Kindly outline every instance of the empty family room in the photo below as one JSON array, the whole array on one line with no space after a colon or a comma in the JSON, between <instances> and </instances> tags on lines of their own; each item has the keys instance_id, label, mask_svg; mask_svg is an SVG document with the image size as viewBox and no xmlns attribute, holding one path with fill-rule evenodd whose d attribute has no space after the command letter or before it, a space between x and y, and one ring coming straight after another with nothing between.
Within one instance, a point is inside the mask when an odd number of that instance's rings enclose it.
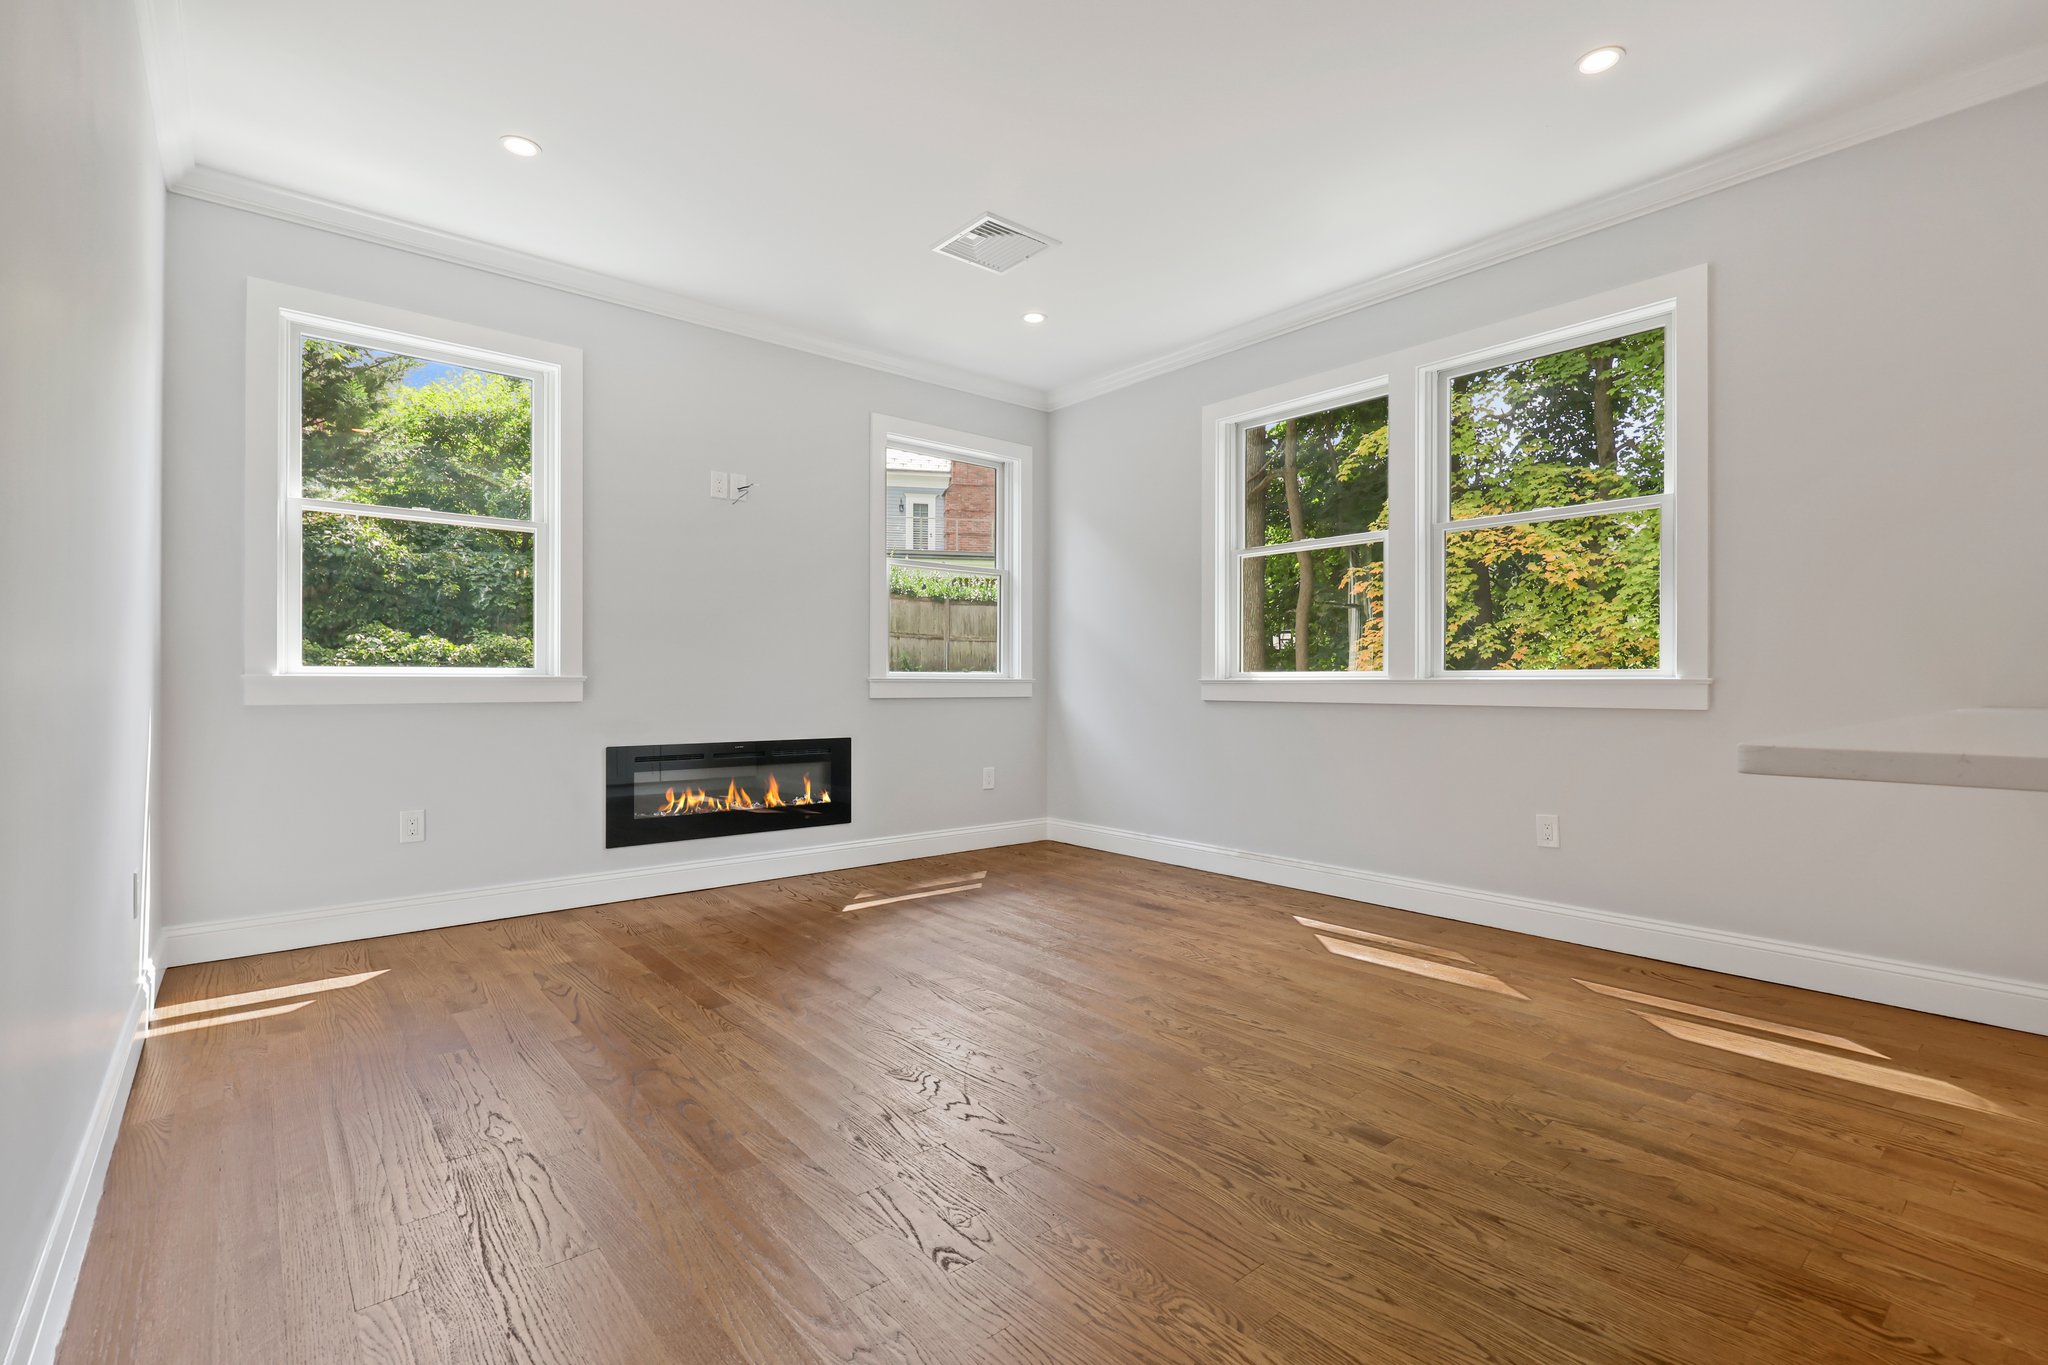
<instances>
[{"instance_id":1,"label":"empty family room","mask_svg":"<svg viewBox=\"0 0 2048 1365\"><path fill-rule=\"evenodd\" d=\"M2038 0L1050 1L1029 9L908 1L6 0L0 33L0 1365L2048 1365L2048 3Z\"/></svg>"}]
</instances>

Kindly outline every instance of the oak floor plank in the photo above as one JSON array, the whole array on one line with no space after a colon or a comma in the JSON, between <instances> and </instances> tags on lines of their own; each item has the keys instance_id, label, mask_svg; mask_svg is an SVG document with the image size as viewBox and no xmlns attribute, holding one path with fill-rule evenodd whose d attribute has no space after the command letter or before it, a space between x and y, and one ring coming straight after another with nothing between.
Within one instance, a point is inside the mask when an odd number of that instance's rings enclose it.
<instances>
[{"instance_id":1,"label":"oak floor plank","mask_svg":"<svg viewBox=\"0 0 2048 1365\"><path fill-rule=\"evenodd\" d=\"M1048 843L845 871L176 969L165 979L60 1351L61 1365L116 1361L406 1365L671 1361L694 1365L1298 1362L1740 1365L2048 1361L2048 1039ZM1377 950L1370 962L1326 951L1331 924Z\"/></svg>"}]
</instances>

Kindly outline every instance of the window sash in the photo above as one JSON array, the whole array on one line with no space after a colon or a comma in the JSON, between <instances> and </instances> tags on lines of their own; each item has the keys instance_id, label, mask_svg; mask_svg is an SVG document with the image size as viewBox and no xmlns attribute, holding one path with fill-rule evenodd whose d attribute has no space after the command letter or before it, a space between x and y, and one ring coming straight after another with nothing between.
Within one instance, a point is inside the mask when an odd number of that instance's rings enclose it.
<instances>
[{"instance_id":1,"label":"window sash","mask_svg":"<svg viewBox=\"0 0 2048 1365\"><path fill-rule=\"evenodd\" d=\"M1011 621L1014 610L1011 591L1012 573L1005 567L998 565L987 568L933 560L918 559L884 552L884 581L889 568L909 568L941 575L996 579L997 585L997 669L972 672L950 671L900 671L891 667L885 676L890 679L988 679L1005 678L1014 676Z\"/></svg>"},{"instance_id":2,"label":"window sash","mask_svg":"<svg viewBox=\"0 0 2048 1365\"><path fill-rule=\"evenodd\" d=\"M1429 496L1423 536L1424 564L1416 585L1420 649L1415 674L1424 678L1674 678L1679 676L1678 629L1704 629L1704 623L1677 621L1676 479L1681 455L1675 430L1678 406L1676 390L1677 306L1668 301L1551 330L1541 336L1481 350L1450 361L1418 367L1419 406L1414 458ZM1663 491L1657 494L1456 519L1451 516L1451 390L1457 378L1627 336L1653 327L1664 330L1664 442ZM1498 527L1622 514L1638 510L1659 511L1659 663L1657 669L1511 670L1455 669L1446 664L1448 597L1446 567L1449 534Z\"/></svg>"},{"instance_id":3,"label":"window sash","mask_svg":"<svg viewBox=\"0 0 2048 1365\"><path fill-rule=\"evenodd\" d=\"M1242 576L1246 564L1252 560L1373 544L1386 546L1389 532L1381 530L1302 540L1238 550L1231 561L1232 593L1228 610L1230 631L1238 643L1231 676L1247 679L1315 678L1351 676L1382 677L1388 675L1384 655L1379 669L1359 669L1354 665L1345 669L1305 670L1256 670L1245 668L1243 660ZM1383 635L1391 626L1388 596L1383 592L1380 616ZM1233 476L1242 479L1242 455ZM1241 449L1241 425L1237 437Z\"/></svg>"},{"instance_id":4,"label":"window sash","mask_svg":"<svg viewBox=\"0 0 2048 1365\"><path fill-rule=\"evenodd\" d=\"M559 422L559 367L509 355L309 314L281 309L279 473L279 553L276 670L277 674L514 677L562 675L559 538L554 531L560 493ZM530 385L531 518L516 519L305 497L303 475L303 343L310 338L377 350L522 379ZM304 580L303 517L308 512L513 531L533 536L534 614L534 667L466 669L423 666L369 669L304 663Z\"/></svg>"}]
</instances>

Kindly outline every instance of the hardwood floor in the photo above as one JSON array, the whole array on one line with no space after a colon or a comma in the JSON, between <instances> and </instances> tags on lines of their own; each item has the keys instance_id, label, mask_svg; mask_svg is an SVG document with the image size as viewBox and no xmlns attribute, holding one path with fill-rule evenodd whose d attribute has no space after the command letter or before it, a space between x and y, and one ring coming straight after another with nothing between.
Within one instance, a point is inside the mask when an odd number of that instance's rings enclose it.
<instances>
[{"instance_id":1,"label":"hardwood floor","mask_svg":"<svg viewBox=\"0 0 2048 1365\"><path fill-rule=\"evenodd\" d=\"M2044 1361L2048 1342L2048 1039L1043 843L173 970L125 1119L59 1360L167 1362L1264 1362L1603 1362Z\"/></svg>"}]
</instances>

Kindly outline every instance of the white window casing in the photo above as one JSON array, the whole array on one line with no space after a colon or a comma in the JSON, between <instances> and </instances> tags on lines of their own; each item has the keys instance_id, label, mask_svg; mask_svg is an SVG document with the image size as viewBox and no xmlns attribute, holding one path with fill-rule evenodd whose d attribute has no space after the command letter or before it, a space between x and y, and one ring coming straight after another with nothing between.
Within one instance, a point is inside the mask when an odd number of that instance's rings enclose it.
<instances>
[{"instance_id":1,"label":"white window casing","mask_svg":"<svg viewBox=\"0 0 2048 1365\"><path fill-rule=\"evenodd\" d=\"M1205 451L1201 692L1205 700L1703 709L1708 705L1711 680L1708 650L1708 362L1707 267L1701 266L1209 406L1202 411ZM1665 487L1656 495L1460 520L1458 530L1655 508L1661 515L1660 661L1656 670L1452 671L1443 666L1445 533L1452 525L1447 504L1449 380L1456 376L1658 326L1665 328ZM1241 467L1245 429L1382 395L1388 396L1388 525L1385 532L1331 537L1327 544L1384 542L1384 672L1248 672L1241 667L1238 621L1240 563L1273 547L1244 548Z\"/></svg>"},{"instance_id":2,"label":"white window casing","mask_svg":"<svg viewBox=\"0 0 2048 1365\"><path fill-rule=\"evenodd\" d=\"M578 701L582 698L581 516L582 353L579 349L252 278L247 299L244 639L244 701L249 704ZM533 408L532 495L528 518L512 519L304 498L300 482L301 343L308 335L521 378L530 382ZM301 525L306 511L509 530L532 534L534 547L534 664L533 668L323 667L304 665L300 620L302 597Z\"/></svg>"},{"instance_id":3,"label":"white window casing","mask_svg":"<svg viewBox=\"0 0 2048 1365\"><path fill-rule=\"evenodd\" d=\"M1032 618L1031 529L1032 450L1030 446L875 413L871 418L870 547L871 608L869 694L876 699L988 697L1029 697L1033 691L1030 630ZM888 454L891 449L985 466L994 471L993 563L970 572L998 580L998 667L988 672L893 672L889 646L890 564L942 573L961 571L961 564L937 558L927 561L914 558L907 503L900 527L890 528ZM948 499L944 514L933 504L930 534L942 535L942 525L956 521ZM892 544L911 553L891 556Z\"/></svg>"}]
</instances>

